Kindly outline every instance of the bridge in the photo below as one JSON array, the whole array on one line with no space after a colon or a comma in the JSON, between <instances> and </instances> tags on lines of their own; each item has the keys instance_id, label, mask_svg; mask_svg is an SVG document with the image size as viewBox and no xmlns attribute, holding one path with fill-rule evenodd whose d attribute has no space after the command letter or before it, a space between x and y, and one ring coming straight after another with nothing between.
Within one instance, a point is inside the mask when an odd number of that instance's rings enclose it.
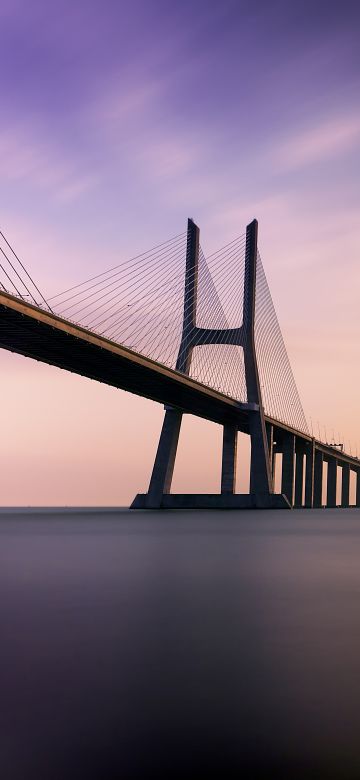
<instances>
[{"instance_id":1,"label":"bridge","mask_svg":"<svg viewBox=\"0 0 360 780\"><path fill-rule=\"evenodd\" d=\"M49 299L44 297L4 234L0 232L0 347L165 404L165 415L148 491L135 497L132 507L142 509L171 508L309 508L322 506L326 463L326 507L337 506L338 479L341 474L341 507L348 507L350 502L350 473L356 475L356 506L360 506L360 460L336 446L317 439L309 432L271 297L257 244L258 224L254 219L244 233L206 259L200 245L200 230L193 220L188 219L187 231L140 255L105 271ZM220 494L171 494L171 485L183 413L199 416L224 426ZM235 493L238 431L250 436L251 445L249 494ZM281 458L281 492L274 492L277 460Z\"/></svg>"}]
</instances>

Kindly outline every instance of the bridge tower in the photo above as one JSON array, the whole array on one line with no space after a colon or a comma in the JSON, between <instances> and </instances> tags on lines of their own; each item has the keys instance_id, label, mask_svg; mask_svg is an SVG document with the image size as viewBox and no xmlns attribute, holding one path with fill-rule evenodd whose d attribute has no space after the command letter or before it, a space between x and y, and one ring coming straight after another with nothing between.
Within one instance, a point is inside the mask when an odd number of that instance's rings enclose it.
<instances>
[{"instance_id":1,"label":"bridge tower","mask_svg":"<svg viewBox=\"0 0 360 780\"><path fill-rule=\"evenodd\" d=\"M248 411L249 421L249 433L251 438L250 493L246 495L235 494L238 427L235 420L223 425L223 440L221 486L221 494L196 495L190 494L178 495L170 493L183 413L181 409L165 406L165 415L149 487L147 494L137 494L131 508L218 508L289 506L284 496L274 494L272 470L270 459L268 438L265 423L255 346L255 303L258 223L255 219L247 226L246 235L244 286L243 295L243 320L238 327L230 329L213 329L197 327L196 320L198 284L199 229L192 219L188 219L182 336L176 364L176 371L189 374L193 349L205 344L230 344L243 347L247 395L247 403L238 404L240 409Z\"/></svg>"}]
</instances>

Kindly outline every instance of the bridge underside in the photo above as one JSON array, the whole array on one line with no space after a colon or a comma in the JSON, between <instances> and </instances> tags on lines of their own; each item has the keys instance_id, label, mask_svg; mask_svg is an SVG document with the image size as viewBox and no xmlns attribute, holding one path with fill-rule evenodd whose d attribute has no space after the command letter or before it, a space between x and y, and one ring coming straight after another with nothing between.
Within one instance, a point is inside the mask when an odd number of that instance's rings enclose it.
<instances>
[{"instance_id":1,"label":"bridge underside","mask_svg":"<svg viewBox=\"0 0 360 780\"><path fill-rule=\"evenodd\" d=\"M246 406L182 374L78 326L17 299L5 293L0 293L0 347L8 350L141 396L221 424L234 422L241 431L248 432L249 427L248 412Z\"/></svg>"}]
</instances>

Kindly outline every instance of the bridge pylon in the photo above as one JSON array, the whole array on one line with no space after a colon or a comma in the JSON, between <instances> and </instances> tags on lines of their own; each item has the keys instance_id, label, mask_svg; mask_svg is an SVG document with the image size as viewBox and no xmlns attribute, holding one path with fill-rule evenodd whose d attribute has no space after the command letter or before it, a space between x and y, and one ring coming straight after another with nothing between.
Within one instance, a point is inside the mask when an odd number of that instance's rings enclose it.
<instances>
[{"instance_id":1,"label":"bridge pylon","mask_svg":"<svg viewBox=\"0 0 360 780\"><path fill-rule=\"evenodd\" d=\"M136 495L131 508L245 508L250 507L273 508L289 508L289 503L283 495L274 493L273 474L264 414L255 347L255 306L258 224L256 218L247 226L246 234L244 288L243 293L243 321L238 327L217 329L197 327L196 320L197 307L200 229L192 219L188 219L182 336L175 369L189 376L193 349L206 344L231 344L243 348L247 397L247 403L238 404L240 409L248 411L251 443L250 476L250 494L235 494L238 427L235 419L223 424L223 438L221 488L221 494L171 494L171 486L181 426L183 412L181 408L165 407L165 415L149 486L148 493Z\"/></svg>"}]
</instances>

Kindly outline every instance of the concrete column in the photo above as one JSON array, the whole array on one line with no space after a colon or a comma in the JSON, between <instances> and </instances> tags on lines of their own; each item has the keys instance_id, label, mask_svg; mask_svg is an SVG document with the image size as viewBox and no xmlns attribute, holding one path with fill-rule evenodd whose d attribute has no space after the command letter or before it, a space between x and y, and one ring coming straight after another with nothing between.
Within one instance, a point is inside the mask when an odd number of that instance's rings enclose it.
<instances>
[{"instance_id":1,"label":"concrete column","mask_svg":"<svg viewBox=\"0 0 360 780\"><path fill-rule=\"evenodd\" d=\"M273 447L272 457L271 464L271 471L272 479L273 489L275 492L275 487L276 467L276 456L277 454L275 448Z\"/></svg>"},{"instance_id":2,"label":"concrete column","mask_svg":"<svg viewBox=\"0 0 360 780\"><path fill-rule=\"evenodd\" d=\"M323 476L323 454L320 450L315 450L314 475L314 483L313 506L317 508L322 507L323 503L322 498Z\"/></svg>"},{"instance_id":3,"label":"concrete column","mask_svg":"<svg viewBox=\"0 0 360 780\"><path fill-rule=\"evenodd\" d=\"M342 463L342 481L341 502L341 506L344 508L349 507L349 502L350 480L350 466L346 463Z\"/></svg>"},{"instance_id":4,"label":"concrete column","mask_svg":"<svg viewBox=\"0 0 360 780\"><path fill-rule=\"evenodd\" d=\"M269 495L272 491L272 484L266 436L265 423L262 415L257 411L251 411L249 414L249 426L251 442L250 479L250 493L257 494L264 494Z\"/></svg>"},{"instance_id":5,"label":"concrete column","mask_svg":"<svg viewBox=\"0 0 360 780\"><path fill-rule=\"evenodd\" d=\"M191 363L191 359L194 340L194 330L196 326L197 293L198 283L199 236L200 232L198 226L194 223L192 219L188 219L187 238L186 266L185 273L183 324L182 337L176 364L176 369L184 373L189 374Z\"/></svg>"},{"instance_id":6,"label":"concrete column","mask_svg":"<svg viewBox=\"0 0 360 780\"><path fill-rule=\"evenodd\" d=\"M357 478L356 487L356 506L359 507L360 507L360 469L358 469L356 473Z\"/></svg>"},{"instance_id":7,"label":"concrete column","mask_svg":"<svg viewBox=\"0 0 360 780\"><path fill-rule=\"evenodd\" d=\"M196 323L197 293L198 279L199 229L192 219L188 219L184 298L182 337L176 364L176 369L189 375L192 352L193 334ZM156 508L161 506L162 495L170 492L178 443L182 418L182 412L171 408L166 408L165 415L148 492L148 508Z\"/></svg>"},{"instance_id":8,"label":"concrete column","mask_svg":"<svg viewBox=\"0 0 360 780\"><path fill-rule=\"evenodd\" d=\"M274 490L274 427L271 423L266 423L266 429L268 445L269 455L269 461L271 477L272 486L272 490Z\"/></svg>"},{"instance_id":9,"label":"concrete column","mask_svg":"<svg viewBox=\"0 0 360 780\"><path fill-rule=\"evenodd\" d=\"M179 437L182 418L182 413L173 409L167 409L165 415L150 483L148 492L150 508L157 508L161 506L162 494L170 492Z\"/></svg>"},{"instance_id":10,"label":"concrete column","mask_svg":"<svg viewBox=\"0 0 360 780\"><path fill-rule=\"evenodd\" d=\"M273 433L273 425L270 423L266 423L266 429L269 452L270 461L271 460L273 449L273 442L274 438Z\"/></svg>"},{"instance_id":11,"label":"concrete column","mask_svg":"<svg viewBox=\"0 0 360 780\"><path fill-rule=\"evenodd\" d=\"M247 393L247 401L257 406L257 410L249 412L249 430L251 439L250 493L255 494L269 495L273 491L267 438L255 346L255 307L256 285L257 255L257 243L258 223L254 219L247 227L246 232L244 283L243 310L243 342L245 373Z\"/></svg>"},{"instance_id":12,"label":"concrete column","mask_svg":"<svg viewBox=\"0 0 360 780\"><path fill-rule=\"evenodd\" d=\"M221 493L234 494L235 492L236 478L236 465L237 447L238 431L237 427L229 424L223 425L223 440L222 463L221 488Z\"/></svg>"},{"instance_id":13,"label":"concrete column","mask_svg":"<svg viewBox=\"0 0 360 780\"><path fill-rule=\"evenodd\" d=\"M313 440L307 444L306 449L305 481L305 508L313 508L314 486L314 472L315 450L314 440Z\"/></svg>"},{"instance_id":14,"label":"concrete column","mask_svg":"<svg viewBox=\"0 0 360 780\"><path fill-rule=\"evenodd\" d=\"M294 488L295 466L295 442L296 438L294 434L284 433L283 450L282 473L282 485L281 492L285 494L291 506L293 506L294 500Z\"/></svg>"},{"instance_id":15,"label":"concrete column","mask_svg":"<svg viewBox=\"0 0 360 780\"><path fill-rule=\"evenodd\" d=\"M296 456L295 479L295 507L302 507L303 503L303 477L304 455L304 450L300 444L296 450Z\"/></svg>"},{"instance_id":16,"label":"concrete column","mask_svg":"<svg viewBox=\"0 0 360 780\"><path fill-rule=\"evenodd\" d=\"M327 507L336 507L337 503L337 460L334 458L330 458L328 462L327 485Z\"/></svg>"}]
</instances>

